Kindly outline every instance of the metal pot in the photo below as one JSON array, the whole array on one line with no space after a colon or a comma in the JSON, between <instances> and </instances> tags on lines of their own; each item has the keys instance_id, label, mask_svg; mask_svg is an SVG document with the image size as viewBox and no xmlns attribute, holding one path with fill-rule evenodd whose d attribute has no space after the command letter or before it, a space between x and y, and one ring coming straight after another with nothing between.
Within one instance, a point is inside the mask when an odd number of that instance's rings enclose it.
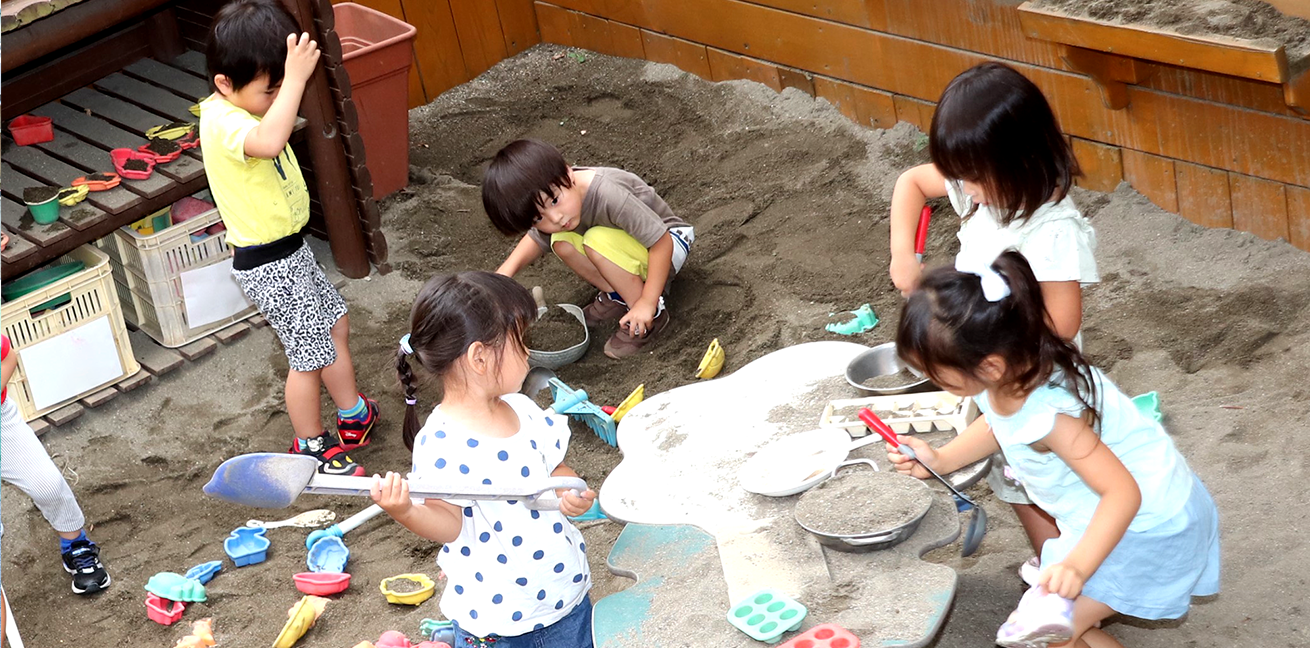
<instances>
[{"instance_id":1,"label":"metal pot","mask_svg":"<svg viewBox=\"0 0 1310 648\"><path fill-rule=\"evenodd\" d=\"M862 353L851 360L847 367L845 376L849 384L864 393L876 395L890 395L906 393L930 382L919 371L905 364L897 354L895 342L880 344ZM874 388L866 386L862 383L871 378L895 374L906 368L917 378L908 384L886 388Z\"/></svg>"},{"instance_id":2,"label":"metal pot","mask_svg":"<svg viewBox=\"0 0 1310 648\"><path fill-rule=\"evenodd\" d=\"M922 508L910 521L891 529L865 534L832 534L821 532L809 527L797 520L798 525L816 537L820 544L841 551L855 553L864 553L892 547L913 535L931 507L932 501L931 496ZM830 480L840 479L835 475L844 468L859 464L864 464L876 471L878 467L869 459L856 459L839 464ZM907 476L926 491L931 490L919 480Z\"/></svg>"}]
</instances>

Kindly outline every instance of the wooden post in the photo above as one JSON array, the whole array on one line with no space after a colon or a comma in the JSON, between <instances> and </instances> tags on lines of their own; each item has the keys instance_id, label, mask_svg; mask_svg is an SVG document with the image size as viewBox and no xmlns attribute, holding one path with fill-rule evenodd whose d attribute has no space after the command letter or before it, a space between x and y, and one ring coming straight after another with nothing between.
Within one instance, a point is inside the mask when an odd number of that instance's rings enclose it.
<instances>
[{"instance_id":1,"label":"wooden post","mask_svg":"<svg viewBox=\"0 0 1310 648\"><path fill-rule=\"evenodd\" d=\"M369 275L370 266L355 202L344 149L340 137L333 100L327 82L325 67L321 64L307 84L300 109L301 114L308 122L306 135L328 236L334 259L341 272L350 278L360 278ZM303 31L307 32L316 40L321 40L314 23L312 0L281 0L299 22Z\"/></svg>"}]
</instances>

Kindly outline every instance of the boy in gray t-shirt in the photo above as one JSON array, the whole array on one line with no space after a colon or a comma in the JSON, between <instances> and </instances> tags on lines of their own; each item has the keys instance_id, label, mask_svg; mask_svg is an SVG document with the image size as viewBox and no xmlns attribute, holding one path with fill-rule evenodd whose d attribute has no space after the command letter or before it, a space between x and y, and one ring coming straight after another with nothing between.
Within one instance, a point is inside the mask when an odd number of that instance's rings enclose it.
<instances>
[{"instance_id":1,"label":"boy in gray t-shirt","mask_svg":"<svg viewBox=\"0 0 1310 648\"><path fill-rule=\"evenodd\" d=\"M485 174L482 190L483 205L494 226L507 235L523 235L522 239L496 272L511 277L548 251L553 251L571 270L601 292L584 310L588 327L619 317L619 329L605 344L605 355L616 359L633 355L652 342L671 320L663 299L675 274L682 268L694 239L694 229L678 217L642 178L621 169L602 167L570 167L556 148L539 140L516 140L497 152Z\"/></svg>"}]
</instances>

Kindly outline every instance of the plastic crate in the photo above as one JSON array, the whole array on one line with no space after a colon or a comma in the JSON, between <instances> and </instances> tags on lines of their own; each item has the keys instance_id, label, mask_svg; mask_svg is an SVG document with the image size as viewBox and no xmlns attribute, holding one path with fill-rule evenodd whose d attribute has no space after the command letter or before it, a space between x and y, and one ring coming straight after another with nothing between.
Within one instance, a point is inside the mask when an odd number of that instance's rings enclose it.
<instances>
[{"instance_id":1,"label":"plastic crate","mask_svg":"<svg viewBox=\"0 0 1310 648\"><path fill-rule=\"evenodd\" d=\"M258 311L253 305L229 317L197 327L191 327L186 319L185 298L181 277L182 273L225 261L233 255L226 243L226 233L204 234L192 240L192 232L200 232L221 221L218 209L214 209L180 223L145 236L127 226L113 232L109 255L114 261L114 278L120 288L119 294L125 319L165 347L179 347L254 315Z\"/></svg>"},{"instance_id":2,"label":"plastic crate","mask_svg":"<svg viewBox=\"0 0 1310 648\"><path fill-rule=\"evenodd\" d=\"M21 359L9 386L9 395L14 398L24 420L32 420L79 398L136 373L141 369L132 352L111 270L108 256L91 245L84 245L59 258L55 263L81 261L85 266L84 270L14 300L4 303L2 320L4 333L10 340L15 353L54 337L107 318L119 362L123 369L122 374L54 404L40 408L36 406ZM57 298L68 294L69 301L54 308L33 313L31 309ZM77 367L68 367L69 372L77 372Z\"/></svg>"}]
</instances>

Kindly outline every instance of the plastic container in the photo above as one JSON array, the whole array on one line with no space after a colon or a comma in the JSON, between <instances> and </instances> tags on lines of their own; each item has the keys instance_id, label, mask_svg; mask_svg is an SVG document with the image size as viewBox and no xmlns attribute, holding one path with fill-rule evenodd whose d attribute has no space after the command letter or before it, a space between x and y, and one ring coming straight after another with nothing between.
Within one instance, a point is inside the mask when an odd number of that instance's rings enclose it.
<instances>
[{"instance_id":1,"label":"plastic container","mask_svg":"<svg viewBox=\"0 0 1310 648\"><path fill-rule=\"evenodd\" d=\"M145 602L148 618L162 625L168 626L177 622L182 616L186 607L185 603L164 599L154 594L148 594Z\"/></svg>"},{"instance_id":2,"label":"plastic container","mask_svg":"<svg viewBox=\"0 0 1310 648\"><path fill-rule=\"evenodd\" d=\"M224 542L224 550L238 568L263 562L267 556L267 551L271 544L265 535L266 531L264 528L258 528L240 527L231 532Z\"/></svg>"},{"instance_id":3,"label":"plastic container","mask_svg":"<svg viewBox=\"0 0 1310 648\"><path fill-rule=\"evenodd\" d=\"M770 643L777 643L785 632L799 628L807 613L806 607L780 591L768 588L758 591L733 605L727 616L727 620L734 626L755 640Z\"/></svg>"},{"instance_id":4,"label":"plastic container","mask_svg":"<svg viewBox=\"0 0 1310 648\"><path fill-rule=\"evenodd\" d=\"M316 541L310 548L307 555L306 563L309 570L316 573L344 573L350 552L340 537L336 536L326 536Z\"/></svg>"},{"instance_id":5,"label":"plastic container","mask_svg":"<svg viewBox=\"0 0 1310 648\"><path fill-rule=\"evenodd\" d=\"M825 623L813 627L783 644L778 648L859 648L860 640L853 634L841 626L833 623Z\"/></svg>"},{"instance_id":6,"label":"plastic container","mask_svg":"<svg viewBox=\"0 0 1310 648\"><path fill-rule=\"evenodd\" d=\"M131 348L111 270L108 256L91 245L84 245L55 260L55 264L82 262L84 269L4 304L2 319L4 331L17 351L108 317L116 356L122 368L121 374L58 402L38 407L21 363L14 373L9 386L9 397L14 398L24 420L29 421L134 374L141 369ZM67 301L55 308L45 304L67 297ZM79 367L66 367L70 377L77 375Z\"/></svg>"},{"instance_id":7,"label":"plastic container","mask_svg":"<svg viewBox=\"0 0 1310 648\"><path fill-rule=\"evenodd\" d=\"M60 205L57 200L58 194L40 203L27 203L28 209L35 221L40 224L50 224L58 221Z\"/></svg>"},{"instance_id":8,"label":"plastic container","mask_svg":"<svg viewBox=\"0 0 1310 648\"><path fill-rule=\"evenodd\" d=\"M208 599L205 587L197 580L172 572L159 572L148 579L145 589L149 592L167 600L186 602L203 602Z\"/></svg>"},{"instance_id":9,"label":"plastic container","mask_svg":"<svg viewBox=\"0 0 1310 648\"><path fill-rule=\"evenodd\" d=\"M381 582L379 588L389 603L395 604L418 605L425 601L433 595L435 588L435 583L427 575L419 573L408 573L386 578ZM402 592L394 590L392 585L398 581L408 581L419 586L412 591Z\"/></svg>"},{"instance_id":10,"label":"plastic container","mask_svg":"<svg viewBox=\"0 0 1310 648\"><path fill-rule=\"evenodd\" d=\"M372 178L374 198L380 199L406 186L408 181L408 74L413 54L412 42L416 33L415 27L383 13L361 5L347 2L333 5L334 18L343 53L342 60L351 82L351 93L358 112L360 133L366 149L366 162Z\"/></svg>"},{"instance_id":11,"label":"plastic container","mask_svg":"<svg viewBox=\"0 0 1310 648\"><path fill-rule=\"evenodd\" d=\"M109 177L109 180L88 180L87 176L77 178L72 181L72 186L80 186L85 185L90 192L104 191L118 186L121 182L120 176L116 173L108 173L102 172L101 174Z\"/></svg>"},{"instance_id":12,"label":"plastic container","mask_svg":"<svg viewBox=\"0 0 1310 648\"><path fill-rule=\"evenodd\" d=\"M23 146L53 141L53 130L51 118L23 115L10 121L9 128L12 136L16 144Z\"/></svg>"},{"instance_id":13,"label":"plastic container","mask_svg":"<svg viewBox=\"0 0 1310 648\"><path fill-rule=\"evenodd\" d=\"M199 582L203 585L208 583L222 568L222 561L215 560L206 562L195 566L188 570L184 575L184 578L193 579Z\"/></svg>"},{"instance_id":14,"label":"plastic container","mask_svg":"<svg viewBox=\"0 0 1310 648\"><path fill-rule=\"evenodd\" d=\"M113 271L126 321L139 328L165 347L176 348L248 318L258 312L254 305L224 319L194 327L186 319L185 296L181 276L183 272L209 266L229 259L232 254L223 231L194 238L193 234L209 231L221 223L219 211L212 209L187 218L185 227L169 227L150 233L140 233L128 227L120 228L97 243L105 250L113 261Z\"/></svg>"},{"instance_id":15,"label":"plastic container","mask_svg":"<svg viewBox=\"0 0 1310 648\"><path fill-rule=\"evenodd\" d=\"M331 573L305 572L293 575L293 580L298 590L306 594L318 596L326 596L339 593L349 588L351 577L348 573Z\"/></svg>"},{"instance_id":16,"label":"plastic container","mask_svg":"<svg viewBox=\"0 0 1310 648\"><path fill-rule=\"evenodd\" d=\"M590 334L585 322L585 314L581 308L572 304L557 304L558 307L566 311L577 319L584 332L584 340L576 345L562 350L552 351L545 351L529 349L528 354L530 367L542 367L551 370L555 370L579 360L586 352L590 342ZM545 313L539 308L538 317Z\"/></svg>"},{"instance_id":17,"label":"plastic container","mask_svg":"<svg viewBox=\"0 0 1310 648\"><path fill-rule=\"evenodd\" d=\"M118 175L122 178L140 180L148 179L152 174L157 159L151 154L145 154L135 150L126 148L117 148L110 151L110 155ZM133 159L142 161L148 167L144 170L130 170L123 167L126 162Z\"/></svg>"}]
</instances>

